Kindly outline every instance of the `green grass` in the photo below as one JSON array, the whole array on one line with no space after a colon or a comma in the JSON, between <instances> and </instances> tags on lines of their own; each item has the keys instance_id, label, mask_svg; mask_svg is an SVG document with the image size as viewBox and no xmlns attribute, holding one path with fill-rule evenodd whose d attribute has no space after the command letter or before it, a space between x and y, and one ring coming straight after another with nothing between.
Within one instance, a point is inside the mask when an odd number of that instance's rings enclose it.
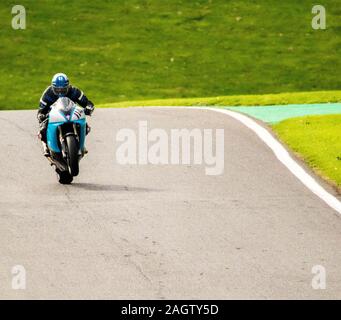
<instances>
[{"instance_id":1,"label":"green grass","mask_svg":"<svg viewBox=\"0 0 341 320\"><path fill-rule=\"evenodd\" d=\"M341 91L323 91L319 92L310 92L288 93L275 94L253 95L242 95L199 98L162 99L156 100L143 100L119 102L103 104L98 105L98 107L109 108L119 108L139 106L259 106L276 105L299 104L328 103L337 102L341 102Z\"/></svg>"},{"instance_id":2,"label":"green grass","mask_svg":"<svg viewBox=\"0 0 341 320\"><path fill-rule=\"evenodd\" d=\"M252 1L200 0L193 1L179 0L132 0L128 1L108 0L20 0L27 10L27 30L16 31L11 28L11 7L16 3L12 0L0 0L0 109L36 108L43 89L48 85L53 74L62 71L69 74L71 81L78 86L97 104L137 100L192 98L221 96L223 101L231 101L223 96L289 92L337 90L341 89L341 79L338 72L341 68L341 12L339 0L323 0L327 12L327 30L314 31L311 27L311 8L317 2L305 0L289 0L285 1L267 0ZM209 103L216 104L214 97Z\"/></svg>"},{"instance_id":3,"label":"green grass","mask_svg":"<svg viewBox=\"0 0 341 320\"><path fill-rule=\"evenodd\" d=\"M296 153L312 168L319 174L326 179L331 182L341 191L341 115L325 115L321 116L309 116L289 119L272 126L274 130L282 141L283 141Z\"/></svg>"}]
</instances>

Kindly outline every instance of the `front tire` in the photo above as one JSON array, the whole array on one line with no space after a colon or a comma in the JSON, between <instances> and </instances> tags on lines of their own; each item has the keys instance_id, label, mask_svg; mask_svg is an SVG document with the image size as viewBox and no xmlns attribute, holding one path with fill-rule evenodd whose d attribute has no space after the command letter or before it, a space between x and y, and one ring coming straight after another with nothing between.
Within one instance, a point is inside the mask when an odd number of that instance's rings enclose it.
<instances>
[{"instance_id":1,"label":"front tire","mask_svg":"<svg viewBox=\"0 0 341 320\"><path fill-rule=\"evenodd\" d=\"M71 184L73 180L73 176L67 171L61 171L57 169L56 171L57 175L58 182L61 184Z\"/></svg>"},{"instance_id":2,"label":"front tire","mask_svg":"<svg viewBox=\"0 0 341 320\"><path fill-rule=\"evenodd\" d=\"M67 163L70 175L73 176L77 176L79 173L79 161L78 152L79 150L77 141L75 137L76 136L71 135L66 137L67 153Z\"/></svg>"}]
</instances>

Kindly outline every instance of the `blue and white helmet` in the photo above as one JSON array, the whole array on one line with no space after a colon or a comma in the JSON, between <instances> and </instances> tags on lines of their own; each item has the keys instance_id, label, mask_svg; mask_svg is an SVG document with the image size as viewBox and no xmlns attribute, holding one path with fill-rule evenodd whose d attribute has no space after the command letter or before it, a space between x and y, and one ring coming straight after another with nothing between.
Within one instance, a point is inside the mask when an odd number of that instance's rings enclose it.
<instances>
[{"instance_id":1,"label":"blue and white helmet","mask_svg":"<svg viewBox=\"0 0 341 320\"><path fill-rule=\"evenodd\" d=\"M69 87L69 80L67 76L65 74L61 73L58 73L54 75L52 79L52 89L54 93L60 97L64 97L68 93Z\"/></svg>"}]
</instances>

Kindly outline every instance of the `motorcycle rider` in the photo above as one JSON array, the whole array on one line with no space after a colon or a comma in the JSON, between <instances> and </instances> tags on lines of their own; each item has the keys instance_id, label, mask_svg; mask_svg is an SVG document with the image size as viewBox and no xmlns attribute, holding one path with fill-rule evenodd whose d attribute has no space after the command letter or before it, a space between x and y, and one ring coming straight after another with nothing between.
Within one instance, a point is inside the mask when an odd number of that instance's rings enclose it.
<instances>
[{"instance_id":1,"label":"motorcycle rider","mask_svg":"<svg viewBox=\"0 0 341 320\"><path fill-rule=\"evenodd\" d=\"M39 111L38 109L37 117L39 124L40 128L39 132L39 136L43 144L44 156L48 157L50 154L47 144L47 137L48 115L51 109L51 105L57 101L61 97L67 97L85 109L85 114L89 116L93 113L94 109L94 105L84 94L81 90L74 86L70 85L68 77L63 73L58 73L53 76L50 86L43 92L40 100ZM90 128L87 124L86 132L87 134L90 132Z\"/></svg>"}]
</instances>

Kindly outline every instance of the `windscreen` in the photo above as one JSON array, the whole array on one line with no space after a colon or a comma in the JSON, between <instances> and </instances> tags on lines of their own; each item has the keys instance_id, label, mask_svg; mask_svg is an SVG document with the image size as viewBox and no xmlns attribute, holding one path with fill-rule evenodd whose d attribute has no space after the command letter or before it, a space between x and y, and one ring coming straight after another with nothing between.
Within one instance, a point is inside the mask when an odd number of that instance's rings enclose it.
<instances>
[{"instance_id":1,"label":"windscreen","mask_svg":"<svg viewBox=\"0 0 341 320\"><path fill-rule=\"evenodd\" d=\"M59 111L64 113L65 114L69 114L72 112L76 105L75 104L73 101L66 97L62 97L64 98L59 98L55 104Z\"/></svg>"}]
</instances>

